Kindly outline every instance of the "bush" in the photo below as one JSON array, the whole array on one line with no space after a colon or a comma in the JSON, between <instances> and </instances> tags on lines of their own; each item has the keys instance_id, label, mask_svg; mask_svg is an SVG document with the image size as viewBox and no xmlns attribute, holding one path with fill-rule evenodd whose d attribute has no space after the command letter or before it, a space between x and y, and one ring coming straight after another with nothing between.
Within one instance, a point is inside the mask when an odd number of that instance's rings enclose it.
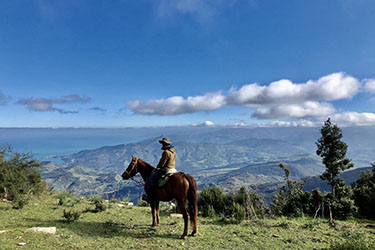
<instances>
[{"instance_id":1,"label":"bush","mask_svg":"<svg viewBox=\"0 0 375 250\"><path fill-rule=\"evenodd\" d=\"M290 170L286 168L283 164L279 164L279 167L285 171L285 177L286 185L281 188L278 193L274 194L270 207L272 214L279 216L301 216L305 214L311 215L314 212L311 206L312 200L311 194L303 191L304 183L299 183L295 180L290 180L289 178Z\"/></svg>"},{"instance_id":2,"label":"bush","mask_svg":"<svg viewBox=\"0 0 375 250\"><path fill-rule=\"evenodd\" d=\"M202 216L206 217L210 216L211 217L215 215L224 216L231 216L233 208L233 198L228 195L224 194L223 190L215 185L213 185L210 187L204 188L200 193L198 197L198 202L199 210L202 214Z\"/></svg>"},{"instance_id":3,"label":"bush","mask_svg":"<svg viewBox=\"0 0 375 250\"><path fill-rule=\"evenodd\" d=\"M57 194L58 203L56 203L60 206L65 206L74 207L79 204L81 203L81 198L78 197L70 193L65 191Z\"/></svg>"},{"instance_id":4,"label":"bush","mask_svg":"<svg viewBox=\"0 0 375 250\"><path fill-rule=\"evenodd\" d=\"M349 250L368 250L375 249L375 243L366 238L363 234L364 233L356 233L352 235L347 236L344 242L332 242L330 248L328 249L335 250L340 250L344 249Z\"/></svg>"},{"instance_id":5,"label":"bush","mask_svg":"<svg viewBox=\"0 0 375 250\"><path fill-rule=\"evenodd\" d=\"M360 177L353 185L353 194L355 203L358 207L358 211L361 216L368 218L375 219L375 195L374 197L375 189L375 163L372 163L372 171L366 171L362 172Z\"/></svg>"},{"instance_id":6,"label":"bush","mask_svg":"<svg viewBox=\"0 0 375 250\"><path fill-rule=\"evenodd\" d=\"M68 223L69 221L69 223L79 219L79 218L81 215L83 213L77 210L67 210L67 212L64 208L63 213L63 218L65 218Z\"/></svg>"},{"instance_id":7,"label":"bush","mask_svg":"<svg viewBox=\"0 0 375 250\"><path fill-rule=\"evenodd\" d=\"M26 154L14 153L9 146L0 147L0 196L14 202L14 208L21 208L26 205L31 195L38 195L47 189L46 183L42 180L41 175L39 170L42 166L42 164L33 158L32 154Z\"/></svg>"},{"instance_id":8,"label":"bush","mask_svg":"<svg viewBox=\"0 0 375 250\"><path fill-rule=\"evenodd\" d=\"M225 218L233 218L236 222L240 222L246 218L250 219L254 218L258 218L258 216L264 217L267 211L266 205L263 199L257 192L253 190L249 190L244 187L242 187L239 191L232 194L228 194L224 193L222 189L214 185L210 187L204 188L200 193L198 197L198 204L200 213L205 217L210 217L219 216Z\"/></svg>"},{"instance_id":9,"label":"bush","mask_svg":"<svg viewBox=\"0 0 375 250\"><path fill-rule=\"evenodd\" d=\"M233 217L234 219L237 223L241 223L246 217L246 211L244 207L237 203L236 202L233 206Z\"/></svg>"},{"instance_id":10,"label":"bush","mask_svg":"<svg viewBox=\"0 0 375 250\"><path fill-rule=\"evenodd\" d=\"M107 208L107 206L102 198L103 197L97 196L92 196L88 198L90 199L89 200L94 203L95 207L93 211L92 209L92 212L102 212L106 210Z\"/></svg>"},{"instance_id":11,"label":"bush","mask_svg":"<svg viewBox=\"0 0 375 250\"><path fill-rule=\"evenodd\" d=\"M143 200L140 200L137 205L137 206L144 207L148 207L149 205L149 203Z\"/></svg>"}]
</instances>

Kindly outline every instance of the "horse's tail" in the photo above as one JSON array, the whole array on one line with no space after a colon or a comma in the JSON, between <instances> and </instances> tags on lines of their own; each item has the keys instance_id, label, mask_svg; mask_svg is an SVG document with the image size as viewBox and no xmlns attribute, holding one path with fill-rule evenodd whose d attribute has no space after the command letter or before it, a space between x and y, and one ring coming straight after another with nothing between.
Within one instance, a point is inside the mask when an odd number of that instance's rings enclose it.
<instances>
[{"instance_id":1,"label":"horse's tail","mask_svg":"<svg viewBox=\"0 0 375 250\"><path fill-rule=\"evenodd\" d=\"M196 229L197 217L198 210L197 191L197 185L195 179L191 176L187 174L184 174L185 178L187 179L189 183L189 187L187 196L188 202L188 210L190 217L191 222L194 228Z\"/></svg>"}]
</instances>

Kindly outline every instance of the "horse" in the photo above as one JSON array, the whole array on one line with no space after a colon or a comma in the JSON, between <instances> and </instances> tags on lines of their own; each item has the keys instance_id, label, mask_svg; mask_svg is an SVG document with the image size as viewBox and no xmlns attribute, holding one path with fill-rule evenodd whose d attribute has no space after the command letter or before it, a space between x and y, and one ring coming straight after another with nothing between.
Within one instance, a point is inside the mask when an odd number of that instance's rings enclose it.
<instances>
[{"instance_id":1,"label":"horse","mask_svg":"<svg viewBox=\"0 0 375 250\"><path fill-rule=\"evenodd\" d=\"M197 236L197 215L198 211L197 196L197 185L195 179L191 176L182 172L177 172L172 175L164 186L160 188L156 188L154 191L154 196L155 198L150 204L152 215L152 227L158 226L160 222L159 215L159 201L169 201L176 199L184 220L184 231L180 238L184 239L188 234L188 216L190 216L191 225L193 229L190 236ZM136 157L132 156L132 160L127 168L122 175L122 179L127 180L133 177L139 172L145 183L145 192L148 179L156 168L150 164ZM188 201L188 211L186 208L186 201Z\"/></svg>"}]
</instances>

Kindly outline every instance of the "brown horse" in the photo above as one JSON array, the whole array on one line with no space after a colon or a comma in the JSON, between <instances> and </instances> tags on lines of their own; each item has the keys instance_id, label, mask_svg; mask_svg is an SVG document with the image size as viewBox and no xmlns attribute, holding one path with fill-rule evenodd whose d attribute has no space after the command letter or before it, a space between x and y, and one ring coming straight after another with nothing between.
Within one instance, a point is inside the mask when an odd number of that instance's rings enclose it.
<instances>
[{"instance_id":1,"label":"brown horse","mask_svg":"<svg viewBox=\"0 0 375 250\"><path fill-rule=\"evenodd\" d=\"M182 212L184 221L184 231L180 238L185 238L188 233L188 215L190 215L190 219L193 230L190 236L196 236L197 232L197 185L193 177L187 174L179 172L172 175L167 183L161 188L157 188L154 191L155 200L150 203L153 219L152 226L156 226L159 225L159 201L170 201L176 198L180 211ZM122 178L126 180L134 176L139 172L145 182L145 190L147 185L147 181L155 169L152 165L133 156L129 165L122 175ZM188 200L188 212L186 208L186 200Z\"/></svg>"}]
</instances>

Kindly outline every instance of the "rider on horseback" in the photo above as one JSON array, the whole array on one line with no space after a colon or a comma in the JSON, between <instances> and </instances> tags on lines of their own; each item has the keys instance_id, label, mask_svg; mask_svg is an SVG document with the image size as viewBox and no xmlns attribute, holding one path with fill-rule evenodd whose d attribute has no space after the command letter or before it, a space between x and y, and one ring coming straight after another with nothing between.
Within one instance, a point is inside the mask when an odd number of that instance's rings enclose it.
<instances>
[{"instance_id":1,"label":"rider on horseback","mask_svg":"<svg viewBox=\"0 0 375 250\"><path fill-rule=\"evenodd\" d=\"M150 203L154 198L154 190L157 186L158 181L163 175L168 174L175 172L176 152L169 138L168 137L164 137L163 139L158 142L162 144L162 149L163 151L162 156L157 166L157 170L148 178L146 191L147 189L147 197L144 197L145 200Z\"/></svg>"}]
</instances>

